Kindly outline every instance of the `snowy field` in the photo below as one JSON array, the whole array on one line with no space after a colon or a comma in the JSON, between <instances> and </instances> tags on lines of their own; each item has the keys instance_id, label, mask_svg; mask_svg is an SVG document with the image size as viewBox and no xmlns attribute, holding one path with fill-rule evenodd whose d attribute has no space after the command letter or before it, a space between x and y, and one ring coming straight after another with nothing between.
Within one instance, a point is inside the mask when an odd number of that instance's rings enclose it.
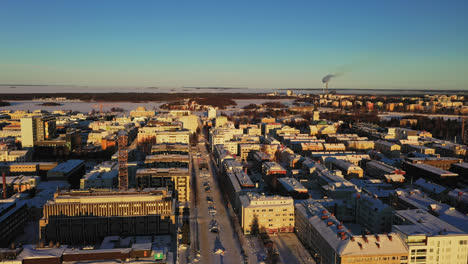
<instances>
[{"instance_id":1,"label":"snowy field","mask_svg":"<svg viewBox=\"0 0 468 264\"><path fill-rule=\"evenodd\" d=\"M24 101L8 101L12 105L8 106L0 107L0 110L10 110L14 111L21 110L25 111L44 110L51 112L58 110L69 110L87 113L91 112L93 109L99 112L99 103L95 102L70 101L60 102L63 105L57 106L41 106L42 101L36 101L26 100ZM153 109L157 110L161 105L167 103L163 101L161 102L103 102L103 111L109 111L112 107L121 108L128 112L135 109L139 106L143 106L148 109ZM272 99L238 99L234 101L238 104L237 105L221 111L237 111L245 106L253 103L258 104L274 101L278 101L289 106L295 99L280 99L276 100Z\"/></svg>"},{"instance_id":2,"label":"snowy field","mask_svg":"<svg viewBox=\"0 0 468 264\"><path fill-rule=\"evenodd\" d=\"M94 109L95 111L99 111L99 103L95 102L81 102L83 101L59 102L63 105L57 106L45 106L39 105L44 102L38 101L25 100L27 101L8 101L12 105L8 106L0 107L0 110L14 110L12 111L21 110L27 110L32 111L40 109L45 110L50 112L58 110L68 110L77 111L85 113L89 113ZM127 102L103 102L103 111L108 111L112 108L121 108L127 111L134 110L138 106L143 106L148 109L159 109L160 106L166 102L143 102L139 103ZM113 105L111 106L105 106L108 105Z\"/></svg>"}]
</instances>

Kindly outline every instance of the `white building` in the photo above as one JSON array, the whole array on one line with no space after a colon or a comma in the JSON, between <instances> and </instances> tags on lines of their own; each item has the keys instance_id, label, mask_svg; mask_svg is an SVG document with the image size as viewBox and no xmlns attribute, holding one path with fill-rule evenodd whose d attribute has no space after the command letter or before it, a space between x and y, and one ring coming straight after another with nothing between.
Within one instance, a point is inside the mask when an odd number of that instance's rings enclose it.
<instances>
[{"instance_id":1,"label":"white building","mask_svg":"<svg viewBox=\"0 0 468 264\"><path fill-rule=\"evenodd\" d=\"M100 164L95 167L88 173L84 175L82 179L80 179L80 189L87 189L91 188L104 189L111 189L117 187L118 177L118 166L117 162L113 162L109 161L110 162L105 162Z\"/></svg>"},{"instance_id":2,"label":"white building","mask_svg":"<svg viewBox=\"0 0 468 264\"><path fill-rule=\"evenodd\" d=\"M176 143L189 144L190 142L190 132L186 130L181 130L177 131L161 131L156 133L156 144L169 143Z\"/></svg>"},{"instance_id":3,"label":"white building","mask_svg":"<svg viewBox=\"0 0 468 264\"><path fill-rule=\"evenodd\" d=\"M392 231L397 233L405 243L409 250L409 256L408 263L419 263L436 264L440 263L461 264L466 264L468 257L468 234L465 232L445 222L423 210L417 209L411 210L400 210L394 212L394 217Z\"/></svg>"}]
</instances>

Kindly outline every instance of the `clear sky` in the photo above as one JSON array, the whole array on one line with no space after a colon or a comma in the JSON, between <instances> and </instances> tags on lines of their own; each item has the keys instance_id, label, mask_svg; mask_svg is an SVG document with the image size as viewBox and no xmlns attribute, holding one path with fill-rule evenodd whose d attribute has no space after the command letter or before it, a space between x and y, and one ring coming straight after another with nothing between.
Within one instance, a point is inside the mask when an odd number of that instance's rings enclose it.
<instances>
[{"instance_id":1,"label":"clear sky","mask_svg":"<svg viewBox=\"0 0 468 264\"><path fill-rule=\"evenodd\" d=\"M1 0L0 5L0 84L62 84L106 86L204 86L278 88L321 88L321 78L328 73L344 73L330 82L330 87L343 88L393 88L468 89L468 0L393 0L387 1L347 0L263 1L259 0L173 1L154 0L127 1L81 0L75 1L53 0Z\"/></svg>"}]
</instances>

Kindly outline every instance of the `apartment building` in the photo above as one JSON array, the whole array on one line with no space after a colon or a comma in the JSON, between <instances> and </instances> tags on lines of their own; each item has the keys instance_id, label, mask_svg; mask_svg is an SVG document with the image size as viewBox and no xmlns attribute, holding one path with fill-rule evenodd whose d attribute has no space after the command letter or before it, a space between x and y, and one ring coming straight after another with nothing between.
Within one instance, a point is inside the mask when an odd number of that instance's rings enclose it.
<instances>
[{"instance_id":1,"label":"apartment building","mask_svg":"<svg viewBox=\"0 0 468 264\"><path fill-rule=\"evenodd\" d=\"M401 146L397 144L387 141L382 140L379 140L375 141L375 150L385 154L386 155L392 157L399 157L401 149Z\"/></svg>"},{"instance_id":2,"label":"apartment building","mask_svg":"<svg viewBox=\"0 0 468 264\"><path fill-rule=\"evenodd\" d=\"M465 232L451 225L423 210L416 209L410 210L399 210L394 212L392 231L396 233L401 237L409 251L408 264L416 263L439 264L447 263L454 264L466 264L468 259L468 234Z\"/></svg>"},{"instance_id":3,"label":"apartment building","mask_svg":"<svg viewBox=\"0 0 468 264\"><path fill-rule=\"evenodd\" d=\"M374 145L374 141L366 140L346 140L348 141L344 141L344 143L346 146L348 150L359 150L361 151L374 149L375 143Z\"/></svg>"},{"instance_id":4,"label":"apartment building","mask_svg":"<svg viewBox=\"0 0 468 264\"><path fill-rule=\"evenodd\" d=\"M251 143L240 143L242 144L238 144L238 152L239 156L242 161L247 161L245 160L253 158L253 155L254 151L258 151L261 149L261 145L257 143L249 144Z\"/></svg>"},{"instance_id":5,"label":"apartment building","mask_svg":"<svg viewBox=\"0 0 468 264\"><path fill-rule=\"evenodd\" d=\"M393 211L392 207L391 207L376 197L364 193L360 193L362 194L356 195L357 202L356 203L357 206L356 211L356 222L360 224L372 233L381 233L390 232L391 228Z\"/></svg>"},{"instance_id":6,"label":"apartment building","mask_svg":"<svg viewBox=\"0 0 468 264\"><path fill-rule=\"evenodd\" d=\"M468 216L458 211L454 208L447 204L439 202L429 197L423 192L417 189L397 189L391 197L391 202L393 207L400 210L409 209L418 209L426 211L442 220L443 221L467 233L468 233L468 225L465 224L468 223Z\"/></svg>"},{"instance_id":7,"label":"apartment building","mask_svg":"<svg viewBox=\"0 0 468 264\"><path fill-rule=\"evenodd\" d=\"M326 163L331 165L332 167L337 169L343 172L345 176L352 177L362 178L364 174L364 171L358 166L350 162L343 160L335 158L328 158L327 160L326 158Z\"/></svg>"},{"instance_id":8,"label":"apartment building","mask_svg":"<svg viewBox=\"0 0 468 264\"><path fill-rule=\"evenodd\" d=\"M241 211L241 226L245 234L249 234L259 232L273 233L286 232L294 232L294 201L291 197L271 196L265 196L254 193L249 193L246 195L241 195L240 198L242 208Z\"/></svg>"},{"instance_id":9,"label":"apartment building","mask_svg":"<svg viewBox=\"0 0 468 264\"><path fill-rule=\"evenodd\" d=\"M376 234L359 236L355 235L340 221L320 203L309 199L295 204L295 227L296 233L299 239L310 252L314 255L317 262L325 264L371 263L388 264L400 264L407 263L408 255L408 251L404 243L395 233L383 234Z\"/></svg>"},{"instance_id":10,"label":"apartment building","mask_svg":"<svg viewBox=\"0 0 468 264\"><path fill-rule=\"evenodd\" d=\"M139 188L155 188L166 187L170 190L175 192L176 197L179 202L185 202L190 201L190 172L188 168L143 168L136 170L136 186Z\"/></svg>"},{"instance_id":11,"label":"apartment building","mask_svg":"<svg viewBox=\"0 0 468 264\"><path fill-rule=\"evenodd\" d=\"M190 142L190 132L186 130L178 130L176 131L160 131L156 133L155 139L155 143L157 144L170 143L174 144L175 143L189 144Z\"/></svg>"}]
</instances>

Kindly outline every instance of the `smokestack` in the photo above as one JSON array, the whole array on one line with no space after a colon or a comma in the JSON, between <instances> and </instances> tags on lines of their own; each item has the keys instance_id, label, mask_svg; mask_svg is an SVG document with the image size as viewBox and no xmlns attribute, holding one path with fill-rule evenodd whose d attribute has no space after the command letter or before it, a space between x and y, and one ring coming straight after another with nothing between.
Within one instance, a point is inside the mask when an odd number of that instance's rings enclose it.
<instances>
[{"instance_id":1,"label":"smokestack","mask_svg":"<svg viewBox=\"0 0 468 264\"><path fill-rule=\"evenodd\" d=\"M322 83L324 83L326 88L326 94L328 94L328 83L332 78L338 76L335 74L330 74L326 75L326 76L322 78Z\"/></svg>"},{"instance_id":2,"label":"smokestack","mask_svg":"<svg viewBox=\"0 0 468 264\"><path fill-rule=\"evenodd\" d=\"M2 173L3 185L3 199L4 199L8 198L6 196L6 179L5 172Z\"/></svg>"}]
</instances>

